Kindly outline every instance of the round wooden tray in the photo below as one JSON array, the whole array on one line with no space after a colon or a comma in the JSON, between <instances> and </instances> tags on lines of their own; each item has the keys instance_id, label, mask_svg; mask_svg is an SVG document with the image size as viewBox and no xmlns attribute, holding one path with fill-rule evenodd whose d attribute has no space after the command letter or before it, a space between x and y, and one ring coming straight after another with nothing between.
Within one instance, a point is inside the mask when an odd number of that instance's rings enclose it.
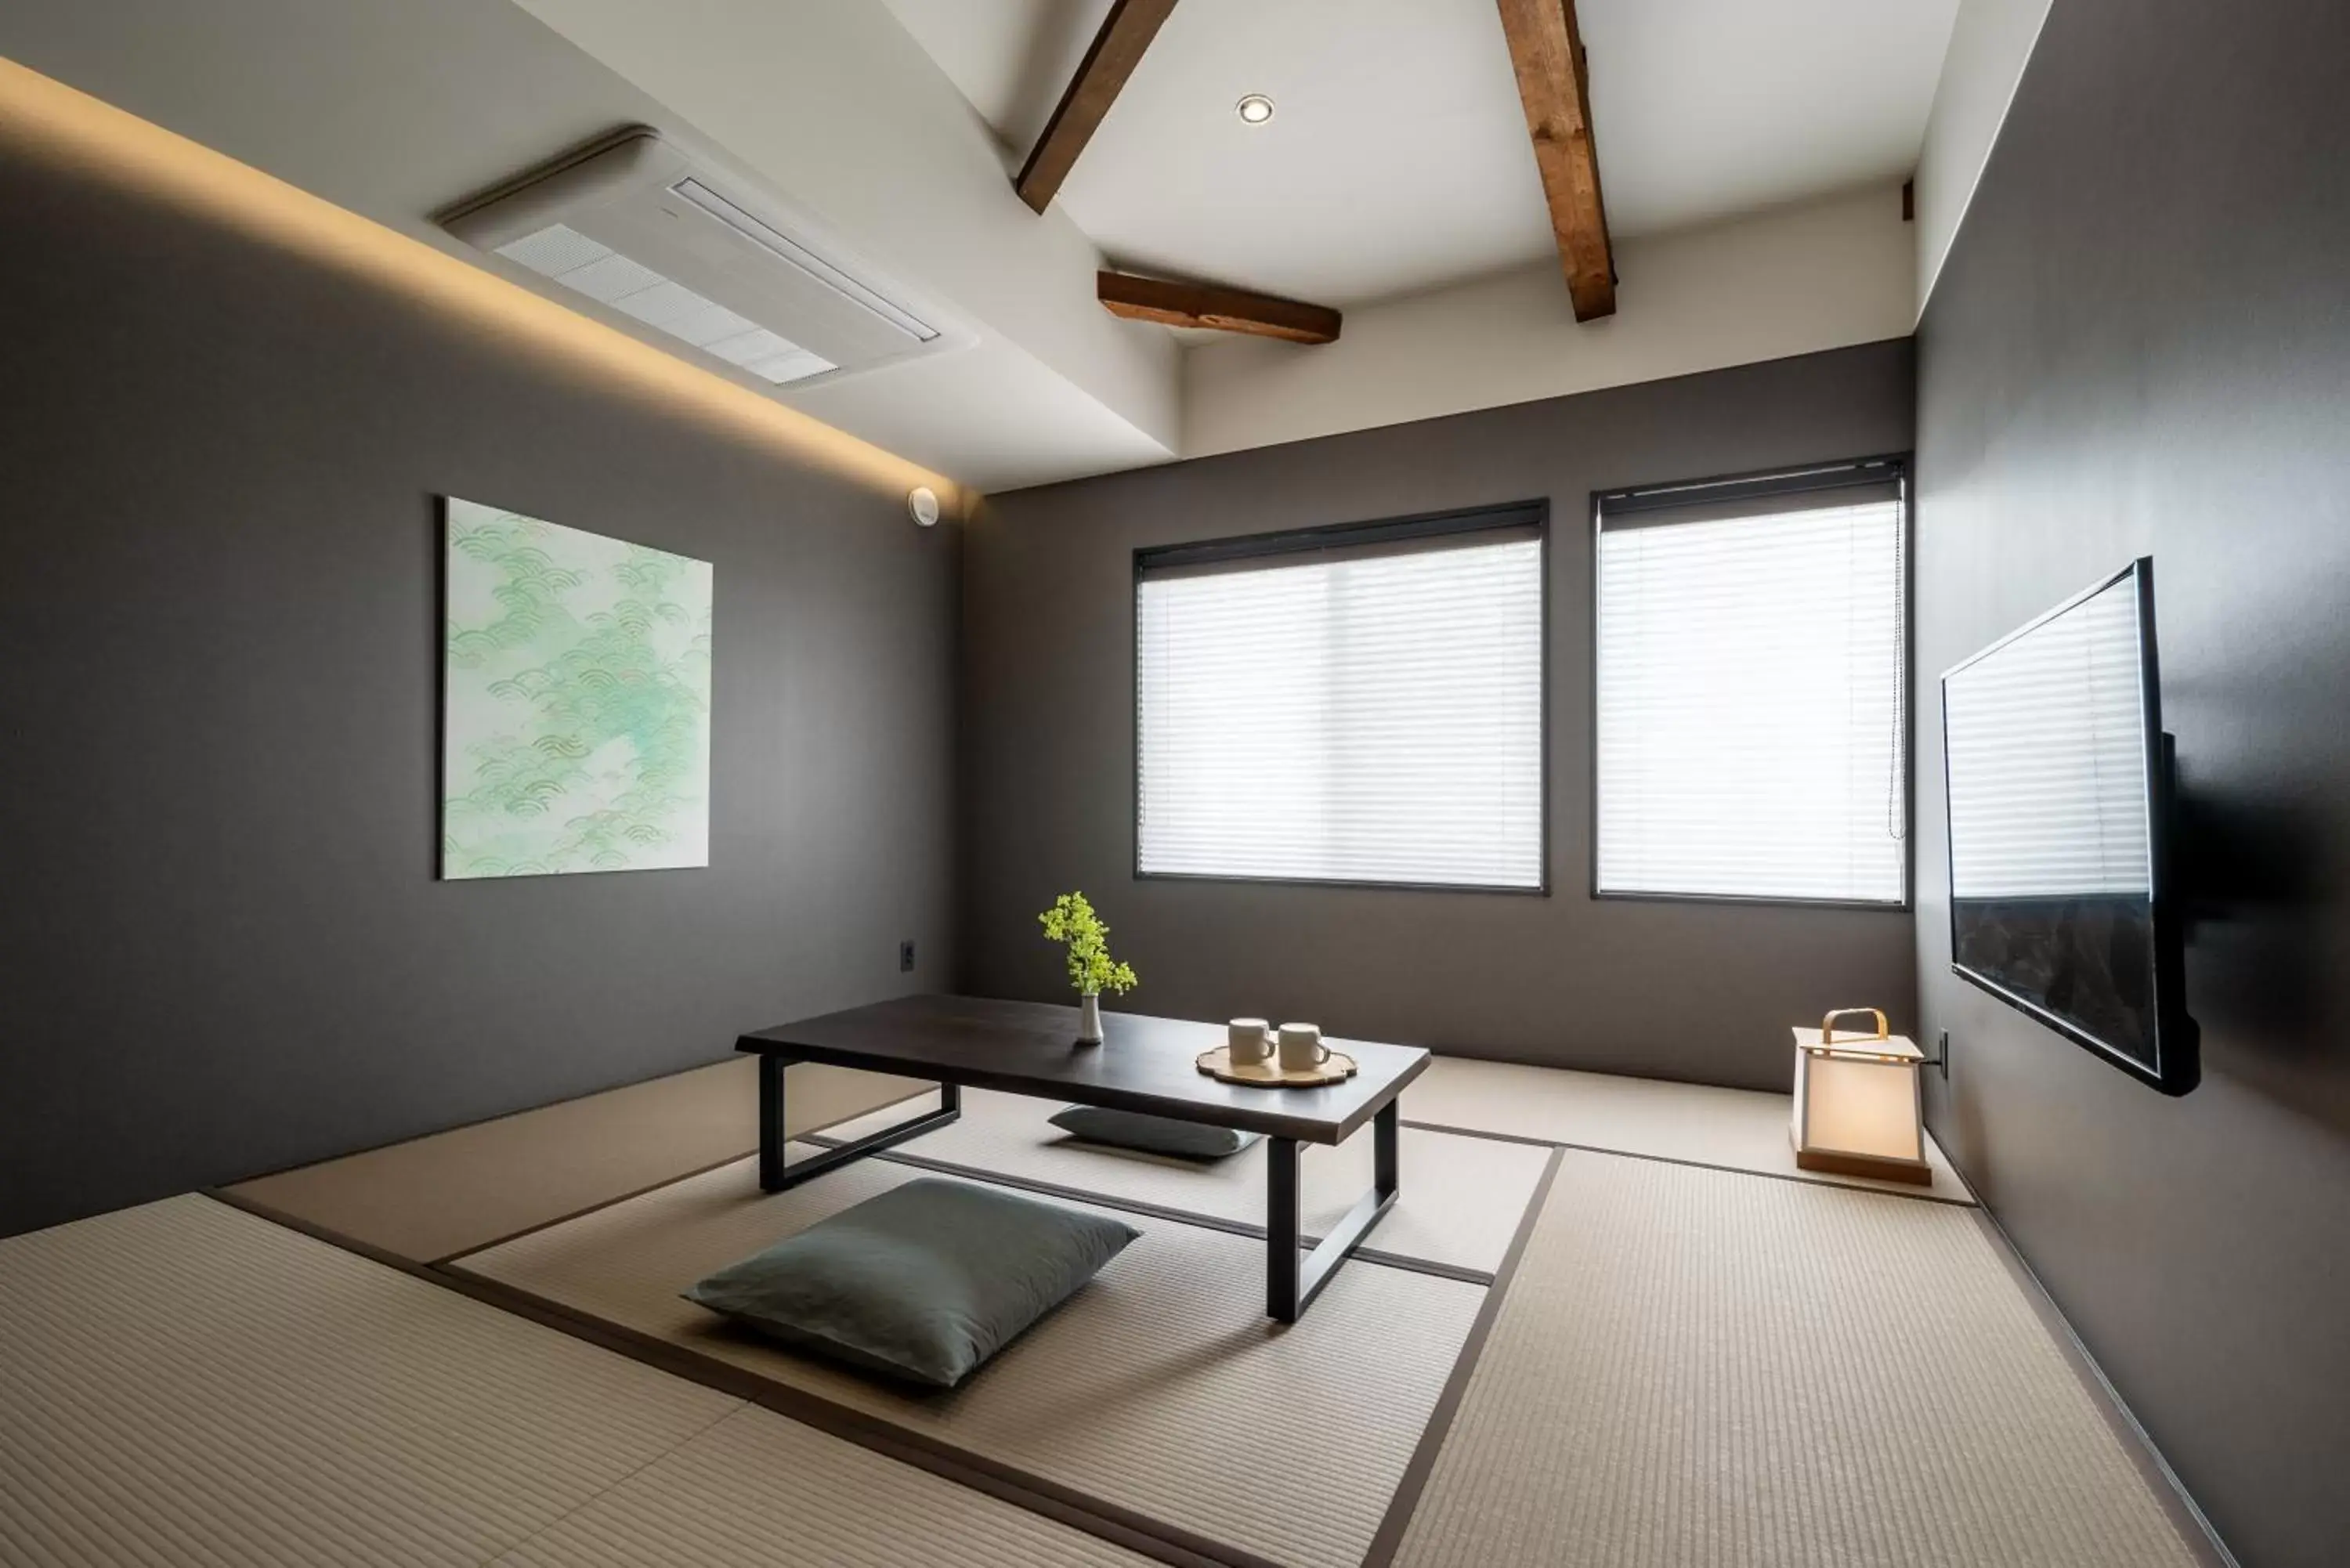
<instances>
[{"instance_id":1,"label":"round wooden tray","mask_svg":"<svg viewBox=\"0 0 2350 1568\"><path fill-rule=\"evenodd\" d=\"M1285 1073L1273 1058L1263 1063L1235 1065L1230 1059L1228 1047L1218 1047L1199 1054L1195 1061L1199 1071L1221 1081L1239 1085L1266 1087L1317 1086L1340 1082L1355 1075L1358 1066L1353 1057L1333 1050L1325 1063L1305 1072Z\"/></svg>"}]
</instances>

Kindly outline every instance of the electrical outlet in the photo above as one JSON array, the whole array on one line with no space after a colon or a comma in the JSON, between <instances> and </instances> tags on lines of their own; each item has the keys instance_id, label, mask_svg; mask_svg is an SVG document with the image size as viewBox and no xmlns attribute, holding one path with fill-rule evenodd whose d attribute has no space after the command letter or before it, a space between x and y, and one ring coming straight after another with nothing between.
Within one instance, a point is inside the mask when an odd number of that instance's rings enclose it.
<instances>
[{"instance_id":1,"label":"electrical outlet","mask_svg":"<svg viewBox=\"0 0 2350 1568\"><path fill-rule=\"evenodd\" d=\"M915 944L911 940L901 941L899 950L899 968L901 972L911 972L915 967Z\"/></svg>"}]
</instances>

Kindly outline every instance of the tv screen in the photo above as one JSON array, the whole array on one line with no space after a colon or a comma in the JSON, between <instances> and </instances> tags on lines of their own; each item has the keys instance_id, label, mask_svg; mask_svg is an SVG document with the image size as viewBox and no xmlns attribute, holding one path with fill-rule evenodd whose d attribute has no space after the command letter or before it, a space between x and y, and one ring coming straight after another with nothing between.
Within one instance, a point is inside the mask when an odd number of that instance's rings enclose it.
<instances>
[{"instance_id":1,"label":"tv screen","mask_svg":"<svg viewBox=\"0 0 2350 1568\"><path fill-rule=\"evenodd\" d=\"M2180 1094L2194 1084L2193 1027L2183 1012L2175 924L2166 874L2170 767L2160 720L2151 559L2141 559L1947 672L1942 678L1953 971L2156 1086Z\"/></svg>"}]
</instances>

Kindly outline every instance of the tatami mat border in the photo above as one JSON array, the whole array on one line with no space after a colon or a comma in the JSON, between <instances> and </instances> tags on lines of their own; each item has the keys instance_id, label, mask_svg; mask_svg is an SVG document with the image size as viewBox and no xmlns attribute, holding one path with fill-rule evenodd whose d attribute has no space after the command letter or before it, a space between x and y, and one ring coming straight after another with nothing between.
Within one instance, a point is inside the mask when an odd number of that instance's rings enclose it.
<instances>
[{"instance_id":1,"label":"tatami mat border","mask_svg":"<svg viewBox=\"0 0 2350 1568\"><path fill-rule=\"evenodd\" d=\"M635 1199L738 1162L758 1153L755 1146L621 1193L429 1261L434 1264L448 1263L487 1251ZM925 1086L887 1102L800 1134L796 1139L827 1142L819 1136L829 1127L858 1119L936 1092L934 1088Z\"/></svg>"},{"instance_id":2,"label":"tatami mat border","mask_svg":"<svg viewBox=\"0 0 2350 1568\"><path fill-rule=\"evenodd\" d=\"M415 1278L446 1285L446 1280L425 1262L413 1260L254 1199L229 1188L199 1189L198 1195Z\"/></svg>"},{"instance_id":3,"label":"tatami mat border","mask_svg":"<svg viewBox=\"0 0 2350 1568\"><path fill-rule=\"evenodd\" d=\"M1267 1237L1264 1226L982 1168L911 1154L899 1147L876 1152L871 1158L914 1168L1089 1204L1260 1241ZM1409 1257L1365 1245L1351 1253L1350 1262L1367 1262L1490 1288L1497 1276L1483 1271L1440 1262ZM1308 1232L1302 1238L1308 1245L1320 1242L1323 1237ZM809 1137L801 1140L831 1146L836 1140Z\"/></svg>"},{"instance_id":4,"label":"tatami mat border","mask_svg":"<svg viewBox=\"0 0 2350 1568\"><path fill-rule=\"evenodd\" d=\"M733 1162L723 1161L428 1264L411 1262L235 1194L218 1190L210 1195L232 1206L695 1383L734 1397L1179 1568L1278 1568L1266 1559L958 1448L910 1432L855 1410L465 1270L463 1258ZM1803 1179L1656 1155L1408 1120L1418 1130L1548 1148L1551 1153L1495 1274L1358 1249L1352 1262L1423 1272L1482 1286L1488 1291L1364 1559L1364 1568L1387 1568L1404 1538L1519 1263L1568 1149L1785 1180ZM1250 1239L1263 1239L1263 1227L889 1150L875 1158L1102 1206ZM1888 1196L1975 1207L1935 1195L1893 1192ZM805 1141L832 1143L818 1134Z\"/></svg>"},{"instance_id":5,"label":"tatami mat border","mask_svg":"<svg viewBox=\"0 0 2350 1568\"><path fill-rule=\"evenodd\" d=\"M1641 1151L1464 1127L1406 1118L1399 1125L1418 1130L1556 1149L1568 1149L1624 1158L1640 1159L1768 1179L1833 1188L1837 1190L1865 1192L1895 1199L1918 1200L1977 1210L1981 1206L1972 1199L1951 1197L1928 1190L1903 1190L1888 1186L1863 1186L1822 1180L1809 1176L1756 1169L1746 1166L1727 1165Z\"/></svg>"},{"instance_id":6,"label":"tatami mat border","mask_svg":"<svg viewBox=\"0 0 2350 1568\"><path fill-rule=\"evenodd\" d=\"M754 1149L737 1152L690 1170L682 1171L619 1194L590 1203L564 1213L426 1262L432 1265L452 1262L584 1217L602 1210L642 1197L672 1185L739 1162L755 1153Z\"/></svg>"},{"instance_id":7,"label":"tatami mat border","mask_svg":"<svg viewBox=\"0 0 2350 1568\"><path fill-rule=\"evenodd\" d=\"M748 1370L619 1325L452 1264L433 1270L442 1280L465 1293L718 1391L731 1393L764 1408L1179 1568L1280 1568L1273 1562L952 1445L944 1444L801 1389L786 1386Z\"/></svg>"},{"instance_id":8,"label":"tatami mat border","mask_svg":"<svg viewBox=\"0 0 2350 1568\"><path fill-rule=\"evenodd\" d=\"M704 1386L739 1398L951 1481L962 1484L1177 1568L1281 1568L1268 1560L962 1449L930 1439L801 1390L789 1388L716 1358L703 1356L448 1263L426 1264L409 1260L235 1194L216 1190L204 1196L357 1255Z\"/></svg>"},{"instance_id":9,"label":"tatami mat border","mask_svg":"<svg viewBox=\"0 0 2350 1568\"><path fill-rule=\"evenodd\" d=\"M804 1391L784 1387L752 1372L601 1320L449 1263L428 1264L409 1260L236 1194L213 1190L204 1196L316 1240L691 1382L735 1397L1178 1568L1281 1568L1266 1559L1216 1542L959 1449L940 1444Z\"/></svg>"},{"instance_id":10,"label":"tatami mat border","mask_svg":"<svg viewBox=\"0 0 2350 1568\"><path fill-rule=\"evenodd\" d=\"M806 1424L1180 1568L1274 1568L1262 1559L971 1453L929 1440L847 1407L594 1318L457 1267L452 1260L418 1263L234 1193L215 1189L206 1196L255 1216ZM1492 1276L1362 1251L1356 1261L1460 1278L1489 1291L1365 1559L1364 1568L1385 1568L1399 1549L1528 1241L1551 1193L1564 1152L1568 1149L1782 1180L1803 1179L1751 1168L1410 1120L1420 1130L1541 1147L1553 1150L1499 1270ZM2241 1567L1991 1212L1977 1203L1932 1194L1847 1188L1976 1210L1976 1220L2185 1539L2208 1568ZM891 1152L879 1158L1253 1238L1263 1235L1263 1228Z\"/></svg>"},{"instance_id":11,"label":"tatami mat border","mask_svg":"<svg viewBox=\"0 0 2350 1568\"><path fill-rule=\"evenodd\" d=\"M1361 1568L1387 1568L1399 1547L1454 1419L1513 1279L1548 1199L1563 1158L1563 1150L1554 1147L1459 1355L1364 1559Z\"/></svg>"}]
</instances>

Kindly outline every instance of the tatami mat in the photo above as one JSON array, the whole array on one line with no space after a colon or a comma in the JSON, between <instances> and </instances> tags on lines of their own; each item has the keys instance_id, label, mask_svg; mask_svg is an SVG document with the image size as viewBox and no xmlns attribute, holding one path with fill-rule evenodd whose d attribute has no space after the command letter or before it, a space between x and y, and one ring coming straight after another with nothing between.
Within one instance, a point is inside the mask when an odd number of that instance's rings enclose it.
<instances>
[{"instance_id":1,"label":"tatami mat","mask_svg":"<svg viewBox=\"0 0 2350 1568\"><path fill-rule=\"evenodd\" d=\"M304 1223L412 1261L445 1259L748 1154L757 1146L755 1064L747 1057L236 1184L229 1193ZM1402 1099L1407 1120L1859 1186L1890 1185L1795 1171L1786 1136L1786 1096L1440 1057ZM1441 1146L1436 1160L1414 1151L1417 1136L1405 1145L1405 1197L1375 1237L1378 1247L1487 1272L1508 1236L1516 1211L1471 1221L1427 1178L1452 1160L1473 1158L1502 1191L1524 1185L1526 1175L1506 1158ZM908 1152L1083 1189L1087 1182L1057 1175L1075 1151L1020 1137L1006 1116L982 1119L975 1090L965 1120L907 1147ZM831 1127L921 1092L919 1084L838 1068L795 1064L786 1101L793 1135ZM1261 1149L1219 1168L1220 1194L1171 1201L1157 1171L1135 1162L1106 1194L1252 1223L1262 1222ZM1338 1215L1368 1179L1368 1139L1361 1136L1335 1150L1311 1149L1304 1161L1309 1220ZM1937 1148L1935 1196L1964 1199L1966 1189ZM995 1096L1039 1121L1058 1105Z\"/></svg>"},{"instance_id":2,"label":"tatami mat","mask_svg":"<svg viewBox=\"0 0 2350 1568\"><path fill-rule=\"evenodd\" d=\"M0 1563L47 1568L204 1563L221 1568L476 1564L516 1544L741 1407L740 1403L200 1197L188 1196L0 1241Z\"/></svg>"},{"instance_id":3,"label":"tatami mat","mask_svg":"<svg viewBox=\"0 0 2350 1568\"><path fill-rule=\"evenodd\" d=\"M960 1451L1240 1552L1283 1563L1351 1568L1364 1557L1486 1293L1475 1284L1358 1261L1347 1264L1299 1324L1284 1329L1264 1318L1262 1242L1177 1221L1127 1216L1144 1233L1091 1282L952 1394L916 1394L848 1373L727 1327L676 1293L704 1274L922 1172L869 1158L781 1194L760 1195L752 1160L723 1168L467 1258L462 1269L607 1322L717 1359ZM1310 1456L1308 1485L1234 1484L1286 1455Z\"/></svg>"},{"instance_id":4,"label":"tatami mat","mask_svg":"<svg viewBox=\"0 0 2350 1568\"><path fill-rule=\"evenodd\" d=\"M496 1562L515 1568L1139 1568L1150 1560L984 1494L976 1492L750 1406L737 1411Z\"/></svg>"},{"instance_id":5,"label":"tatami mat","mask_svg":"<svg viewBox=\"0 0 2350 1568\"><path fill-rule=\"evenodd\" d=\"M1240 1562L1410 1568L1699 1568L1702 1565L2185 1568L2209 1561L1971 1211L1804 1181L1754 1180L1724 1153L1742 1147L1767 1175L1762 1129L1783 1139L1784 1098L1444 1060L1406 1096L1406 1116L1565 1144L1603 1142L1645 1159L1567 1148L1466 1378L1443 1397L1488 1291L1357 1258L1295 1327L1263 1319L1262 1243L1200 1225L1129 1213L1144 1238L959 1393L922 1396L844 1372L725 1328L674 1293L709 1270L922 1171L870 1159L782 1195L760 1196L746 1158L469 1256L461 1268L771 1386L777 1408L858 1423L1018 1484ZM1053 1518L193 1196L0 1241L0 1563L9 1568L488 1563L521 1565L940 1564L944 1568L1107 1568L1143 1559ZM1066 1188L1136 1179L1125 1200L1255 1223L1263 1173L1237 1167L1168 1204L1156 1183L1200 1169L1039 1144L1033 1120L1054 1107L973 1094L953 1153ZM1506 1167L1427 1224L1501 1225L1524 1207ZM1463 1153L1523 1146L1419 1133L1405 1144L1406 1195ZM459 1202L541 1138L506 1117L497 1156L432 1190ZM746 1112L747 1063L671 1089ZM1310 1487L1261 1484L1269 1455L1311 1454ZM1362 1179L1315 1151L1329 1205ZM603 1131L634 1137L627 1105Z\"/></svg>"},{"instance_id":6,"label":"tatami mat","mask_svg":"<svg viewBox=\"0 0 2350 1568\"><path fill-rule=\"evenodd\" d=\"M1686 1568L1720 1563L1773 1568L2188 1568L2197 1561L1970 1211L1665 1163L1567 1151L1398 1552L1403 1568Z\"/></svg>"},{"instance_id":7,"label":"tatami mat","mask_svg":"<svg viewBox=\"0 0 2350 1568\"><path fill-rule=\"evenodd\" d=\"M1438 1057L1402 1096L1402 1115L1407 1121L1780 1176L1830 1185L1889 1190L1971 1204L1973 1195L1929 1134L1926 1152L1934 1175L1931 1188L1802 1170L1796 1167L1789 1135L1793 1098L1784 1095L1452 1057Z\"/></svg>"},{"instance_id":8,"label":"tatami mat","mask_svg":"<svg viewBox=\"0 0 2350 1568\"><path fill-rule=\"evenodd\" d=\"M1184 1213L1260 1227L1265 1222L1267 1152L1263 1143L1218 1161L1203 1162L1115 1149L1074 1139L1048 1122L1061 1102L967 1089L961 1119L890 1149L887 1157L903 1157ZM1364 1245L1377 1254L1446 1265L1491 1276L1499 1266L1547 1163L1548 1151L1525 1145L1406 1128L1399 1138L1400 1195ZM1372 1134L1367 1127L1336 1147L1305 1146L1301 1162L1305 1229L1316 1239L1346 1214L1372 1183ZM870 1115L831 1129L831 1136L847 1139L879 1128L935 1103L934 1098Z\"/></svg>"},{"instance_id":9,"label":"tatami mat","mask_svg":"<svg viewBox=\"0 0 2350 1568\"><path fill-rule=\"evenodd\" d=\"M743 1156L758 1147L755 1059L745 1057L240 1183L228 1192L299 1221L421 1262L447 1257ZM793 1134L819 1128L920 1091L920 1085L847 1069L807 1064L792 1067L786 1103Z\"/></svg>"}]
</instances>

